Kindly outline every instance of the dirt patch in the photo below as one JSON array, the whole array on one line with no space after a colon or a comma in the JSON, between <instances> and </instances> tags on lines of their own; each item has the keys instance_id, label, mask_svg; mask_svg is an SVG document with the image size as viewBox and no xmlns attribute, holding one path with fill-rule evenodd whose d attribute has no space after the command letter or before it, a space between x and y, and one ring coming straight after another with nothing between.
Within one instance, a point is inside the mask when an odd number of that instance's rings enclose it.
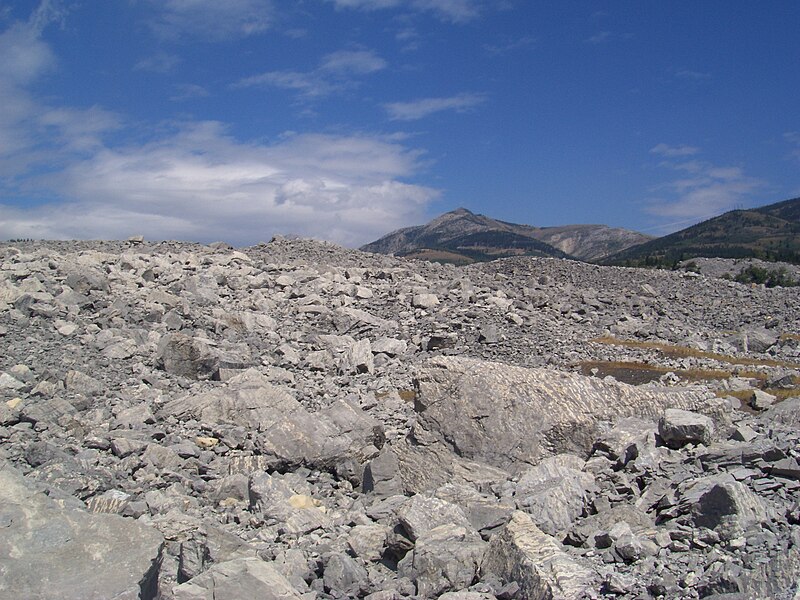
<instances>
[{"instance_id":1,"label":"dirt patch","mask_svg":"<svg viewBox=\"0 0 800 600\"><path fill-rule=\"evenodd\" d=\"M777 367L783 367L795 369L800 368L798 364L774 360L731 356L682 346L653 342L625 340L611 337L598 337L589 341L600 344L632 348L655 350L669 358L681 358L692 357L709 359L734 365L743 365Z\"/></svg>"}]
</instances>

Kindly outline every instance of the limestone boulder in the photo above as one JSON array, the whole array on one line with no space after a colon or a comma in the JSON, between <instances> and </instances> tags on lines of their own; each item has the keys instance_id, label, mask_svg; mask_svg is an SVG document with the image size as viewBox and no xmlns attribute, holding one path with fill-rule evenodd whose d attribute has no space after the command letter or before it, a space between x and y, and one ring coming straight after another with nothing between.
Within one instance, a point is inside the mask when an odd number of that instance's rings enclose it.
<instances>
[{"instance_id":1,"label":"limestone boulder","mask_svg":"<svg viewBox=\"0 0 800 600\"><path fill-rule=\"evenodd\" d=\"M417 415L416 436L421 429L432 439L425 442L428 447L433 443L445 447L460 457L517 473L549 456L561 453L573 453L586 458L599 434L601 422L633 416L655 419L667 408L698 409L704 405L709 392L685 389L636 386L541 368L528 368L458 357L434 357L417 370L415 410Z\"/></svg>"},{"instance_id":2,"label":"limestone boulder","mask_svg":"<svg viewBox=\"0 0 800 600\"><path fill-rule=\"evenodd\" d=\"M241 558L216 565L187 582L173 588L173 600L240 600L246 598L258 598L262 600L289 600L302 598L287 579L272 565L258 558Z\"/></svg>"},{"instance_id":3,"label":"limestone boulder","mask_svg":"<svg viewBox=\"0 0 800 600\"><path fill-rule=\"evenodd\" d=\"M519 597L531 600L579 600L593 585L597 576L593 571L567 554L555 539L541 531L524 512L516 511L502 531L492 538L481 566L482 576L492 575L506 582L516 582L519 586Z\"/></svg>"},{"instance_id":4,"label":"limestone boulder","mask_svg":"<svg viewBox=\"0 0 800 600\"><path fill-rule=\"evenodd\" d=\"M2 529L0 540L0 597L33 600L105 600L112 598L119 600L151 600L157 597L158 575L164 540L157 530L133 520L110 514L93 514L77 508L71 508L32 488L22 475L6 463L0 466L0 522Z\"/></svg>"}]
</instances>

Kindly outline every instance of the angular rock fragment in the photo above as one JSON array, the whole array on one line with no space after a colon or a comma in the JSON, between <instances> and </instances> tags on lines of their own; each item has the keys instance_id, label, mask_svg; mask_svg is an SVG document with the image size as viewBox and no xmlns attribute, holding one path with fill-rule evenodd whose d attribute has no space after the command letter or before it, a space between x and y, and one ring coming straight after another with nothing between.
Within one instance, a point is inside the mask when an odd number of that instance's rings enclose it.
<instances>
[{"instance_id":1,"label":"angular rock fragment","mask_svg":"<svg viewBox=\"0 0 800 600\"><path fill-rule=\"evenodd\" d=\"M445 592L465 589L474 582L487 547L474 530L450 523L432 528L417 539L414 549L401 562L398 567L400 574L407 576L416 583L418 595L425 598L434 598Z\"/></svg>"},{"instance_id":2,"label":"angular rock fragment","mask_svg":"<svg viewBox=\"0 0 800 600\"><path fill-rule=\"evenodd\" d=\"M584 510L590 491L596 490L593 476L580 470L584 462L573 455L557 455L522 473L514 493L517 508L527 513L535 524L546 534L555 536L568 530Z\"/></svg>"},{"instance_id":3,"label":"angular rock fragment","mask_svg":"<svg viewBox=\"0 0 800 600\"><path fill-rule=\"evenodd\" d=\"M519 586L519 595L530 600L580 600L597 579L595 573L565 553L555 539L543 533L526 514L518 511L513 514L509 522L500 533L493 537L486 552L480 571L483 576L493 575L506 582L515 581Z\"/></svg>"},{"instance_id":4,"label":"angular rock fragment","mask_svg":"<svg viewBox=\"0 0 800 600\"><path fill-rule=\"evenodd\" d=\"M241 600L245 598L257 598L265 600L280 600L301 599L302 597L289 582L273 565L258 558L241 558L212 566L209 570L172 589L174 600Z\"/></svg>"},{"instance_id":5,"label":"angular rock fragment","mask_svg":"<svg viewBox=\"0 0 800 600\"><path fill-rule=\"evenodd\" d=\"M751 396L748 400L748 404L755 410L765 410L771 407L776 401L778 397L760 390L754 390Z\"/></svg>"},{"instance_id":6,"label":"angular rock fragment","mask_svg":"<svg viewBox=\"0 0 800 600\"><path fill-rule=\"evenodd\" d=\"M745 485L737 481L729 475L707 476L688 484L680 500L680 504L689 510L693 525L715 530L723 540L729 540L741 535L749 526L766 520L768 516L766 508L761 500Z\"/></svg>"},{"instance_id":7,"label":"angular rock fragment","mask_svg":"<svg viewBox=\"0 0 800 600\"><path fill-rule=\"evenodd\" d=\"M438 498L416 494L401 506L397 513L400 521L408 534L409 538L413 541L426 532L441 525L452 524L471 530L471 525L460 507Z\"/></svg>"},{"instance_id":8,"label":"angular rock fragment","mask_svg":"<svg viewBox=\"0 0 800 600\"><path fill-rule=\"evenodd\" d=\"M92 514L82 510L63 507L59 502L31 489L23 477L7 464L0 464L0 522L3 526L0 541L0 596L6 598L44 599L77 598L95 600L114 598L139 598L151 600L156 598L158 569L163 547L163 538L154 528L112 514Z\"/></svg>"},{"instance_id":9,"label":"angular rock fragment","mask_svg":"<svg viewBox=\"0 0 800 600\"><path fill-rule=\"evenodd\" d=\"M157 353L158 364L168 373L194 379L212 379L218 376L219 368L219 358L213 354L205 341L179 333L165 335L159 342Z\"/></svg>"},{"instance_id":10,"label":"angular rock fragment","mask_svg":"<svg viewBox=\"0 0 800 600\"><path fill-rule=\"evenodd\" d=\"M658 429L659 434L666 445L672 448L678 448L690 443L709 445L714 434L714 423L709 417L688 411L677 409L667 409L659 420Z\"/></svg>"}]
</instances>

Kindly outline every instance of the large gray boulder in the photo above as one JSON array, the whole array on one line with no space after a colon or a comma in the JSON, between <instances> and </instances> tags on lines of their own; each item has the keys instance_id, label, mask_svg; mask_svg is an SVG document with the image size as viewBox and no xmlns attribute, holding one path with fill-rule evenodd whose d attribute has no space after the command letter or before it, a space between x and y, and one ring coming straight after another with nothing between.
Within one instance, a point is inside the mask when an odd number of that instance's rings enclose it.
<instances>
[{"instance_id":1,"label":"large gray boulder","mask_svg":"<svg viewBox=\"0 0 800 600\"><path fill-rule=\"evenodd\" d=\"M519 597L531 600L577 600L584 597L584 593L591 589L596 579L595 573L565 553L556 540L541 531L525 513L516 511L503 530L492 538L481 566L482 576L492 575L506 582L515 581L519 586Z\"/></svg>"},{"instance_id":2,"label":"large gray boulder","mask_svg":"<svg viewBox=\"0 0 800 600\"><path fill-rule=\"evenodd\" d=\"M285 577L272 565L258 558L241 558L216 565L187 582L173 588L173 600L241 600L247 598L257 598L261 600L283 600L298 599L302 597Z\"/></svg>"},{"instance_id":3,"label":"large gray boulder","mask_svg":"<svg viewBox=\"0 0 800 600\"><path fill-rule=\"evenodd\" d=\"M708 445L711 441L715 430L713 421L709 417L688 411L677 409L667 409L659 420L658 427L659 434L665 444L671 448L679 448L689 443Z\"/></svg>"},{"instance_id":4,"label":"large gray boulder","mask_svg":"<svg viewBox=\"0 0 800 600\"><path fill-rule=\"evenodd\" d=\"M0 464L0 588L0 597L30 600L151 600L158 596L158 574L164 540L159 532L136 521L109 514L92 514L78 508L70 508L40 492L34 490L18 472L7 464Z\"/></svg>"},{"instance_id":5,"label":"large gray boulder","mask_svg":"<svg viewBox=\"0 0 800 600\"><path fill-rule=\"evenodd\" d=\"M689 512L692 524L696 527L702 527L715 530L721 539L728 540L743 534L750 526L767 520L769 516L765 503L745 485L737 481L730 474L708 476L687 483L682 491L679 507Z\"/></svg>"},{"instance_id":6,"label":"large gray boulder","mask_svg":"<svg viewBox=\"0 0 800 600\"><path fill-rule=\"evenodd\" d=\"M701 408L709 395L707 391L636 386L541 368L527 368L457 357L434 357L417 370L415 408L417 419L414 435L418 438L427 433L424 445L430 447L435 443L462 458L517 473L549 456L561 453L573 453L586 458L599 434L599 423L632 416L656 419L665 408L675 407L690 410Z\"/></svg>"},{"instance_id":7,"label":"large gray boulder","mask_svg":"<svg viewBox=\"0 0 800 600\"><path fill-rule=\"evenodd\" d=\"M219 374L219 357L212 352L208 343L201 339L193 338L181 333L172 333L163 337L159 342L157 350L157 364L168 373L193 379L208 379L217 378Z\"/></svg>"},{"instance_id":8,"label":"large gray boulder","mask_svg":"<svg viewBox=\"0 0 800 600\"><path fill-rule=\"evenodd\" d=\"M312 466L329 470L349 461L361 461L361 450L369 446L383 446L382 428L356 406L341 402L317 413L309 413L286 389L274 385L256 370L250 369L228 381L227 385L201 394L178 397L166 403L157 414L162 418L173 416L181 421L196 420L209 425L221 425L242 426L256 433L257 448L265 458L264 469L286 469L298 465Z\"/></svg>"},{"instance_id":9,"label":"large gray boulder","mask_svg":"<svg viewBox=\"0 0 800 600\"><path fill-rule=\"evenodd\" d=\"M476 577L487 545L473 529L454 524L443 524L427 531L417 539L414 549L399 564L399 573L408 577L416 583L418 595L423 598L434 598L445 592L465 589L471 585Z\"/></svg>"},{"instance_id":10,"label":"large gray boulder","mask_svg":"<svg viewBox=\"0 0 800 600\"><path fill-rule=\"evenodd\" d=\"M515 499L517 507L529 514L536 525L545 533L555 536L570 529L577 518L582 514L590 492L597 490L592 474L581 471L584 461L572 455L560 455L546 459L535 467L530 468L522 474L515 490Z\"/></svg>"}]
</instances>

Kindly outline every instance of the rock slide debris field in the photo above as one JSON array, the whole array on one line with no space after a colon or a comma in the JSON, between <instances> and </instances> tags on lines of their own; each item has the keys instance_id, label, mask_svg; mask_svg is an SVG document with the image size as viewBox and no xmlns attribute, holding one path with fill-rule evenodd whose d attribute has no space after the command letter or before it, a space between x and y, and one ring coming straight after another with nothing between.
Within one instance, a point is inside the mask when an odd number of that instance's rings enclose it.
<instances>
[{"instance_id":1,"label":"rock slide debris field","mask_svg":"<svg viewBox=\"0 0 800 600\"><path fill-rule=\"evenodd\" d=\"M374 255L313 241L280 239L249 248L165 242L6 242L0 251L0 597L38 599L207 599L444 598L448 600L639 598L793 599L800 576L800 296L796 289L769 289L688 273L602 267L557 259L517 258L458 267ZM645 386L620 382L641 369L651 369Z\"/></svg>"}]
</instances>

